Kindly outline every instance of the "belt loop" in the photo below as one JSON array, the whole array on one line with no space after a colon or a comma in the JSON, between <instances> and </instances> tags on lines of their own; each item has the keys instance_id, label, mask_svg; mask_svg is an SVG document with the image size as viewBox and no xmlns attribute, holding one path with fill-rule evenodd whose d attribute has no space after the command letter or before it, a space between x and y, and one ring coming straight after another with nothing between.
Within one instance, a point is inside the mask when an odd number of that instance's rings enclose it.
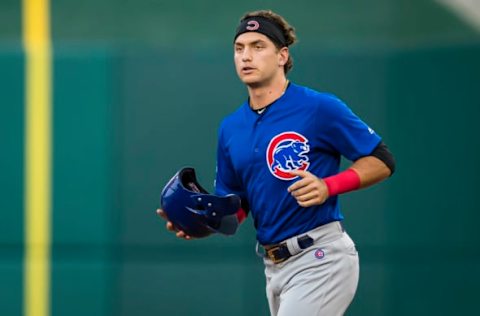
<instances>
[{"instance_id":1,"label":"belt loop","mask_svg":"<svg viewBox=\"0 0 480 316\"><path fill-rule=\"evenodd\" d=\"M258 241L256 242L255 251L257 256L261 258L264 258L266 255L265 251L261 252L260 249L260 248L264 249L265 248L261 247L259 242Z\"/></svg>"},{"instance_id":2,"label":"belt loop","mask_svg":"<svg viewBox=\"0 0 480 316\"><path fill-rule=\"evenodd\" d=\"M297 254L301 252L302 250L299 244L298 243L298 239L299 238L295 237L287 240L286 243L288 250L292 256Z\"/></svg>"}]
</instances>

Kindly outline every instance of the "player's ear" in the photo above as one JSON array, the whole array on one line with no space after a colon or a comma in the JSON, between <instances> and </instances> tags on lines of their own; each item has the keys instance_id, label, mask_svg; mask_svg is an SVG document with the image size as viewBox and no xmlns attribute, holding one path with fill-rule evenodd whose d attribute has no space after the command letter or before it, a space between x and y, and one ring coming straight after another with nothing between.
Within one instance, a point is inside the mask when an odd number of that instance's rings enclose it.
<instances>
[{"instance_id":1,"label":"player's ear","mask_svg":"<svg viewBox=\"0 0 480 316\"><path fill-rule=\"evenodd\" d=\"M279 61L279 66L283 66L282 67L287 63L289 56L289 51L288 47L284 47L280 49L279 50L279 55L278 53Z\"/></svg>"}]
</instances>

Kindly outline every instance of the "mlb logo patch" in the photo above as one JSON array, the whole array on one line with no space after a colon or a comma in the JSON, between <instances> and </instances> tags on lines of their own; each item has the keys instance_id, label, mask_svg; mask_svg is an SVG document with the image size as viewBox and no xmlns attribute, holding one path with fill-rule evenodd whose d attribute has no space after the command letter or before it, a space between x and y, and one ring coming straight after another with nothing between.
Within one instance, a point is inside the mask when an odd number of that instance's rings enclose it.
<instances>
[{"instance_id":1,"label":"mlb logo patch","mask_svg":"<svg viewBox=\"0 0 480 316\"><path fill-rule=\"evenodd\" d=\"M324 253L323 249L319 249L321 248L317 249L314 253L315 257L318 259L323 259L325 256L325 251Z\"/></svg>"}]
</instances>

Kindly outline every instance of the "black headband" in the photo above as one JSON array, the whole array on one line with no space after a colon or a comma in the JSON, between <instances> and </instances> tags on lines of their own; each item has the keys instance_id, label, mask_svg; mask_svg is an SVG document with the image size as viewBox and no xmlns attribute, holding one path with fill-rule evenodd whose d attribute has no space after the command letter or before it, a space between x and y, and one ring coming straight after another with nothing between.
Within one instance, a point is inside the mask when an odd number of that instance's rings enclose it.
<instances>
[{"instance_id":1,"label":"black headband","mask_svg":"<svg viewBox=\"0 0 480 316\"><path fill-rule=\"evenodd\" d=\"M240 35L247 32L257 32L265 35L271 39L274 43L278 44L282 47L288 46L284 35L279 25L273 21L267 18L259 16L255 16L253 17L249 17L241 21L239 26L237 27L236 34L233 41Z\"/></svg>"}]
</instances>

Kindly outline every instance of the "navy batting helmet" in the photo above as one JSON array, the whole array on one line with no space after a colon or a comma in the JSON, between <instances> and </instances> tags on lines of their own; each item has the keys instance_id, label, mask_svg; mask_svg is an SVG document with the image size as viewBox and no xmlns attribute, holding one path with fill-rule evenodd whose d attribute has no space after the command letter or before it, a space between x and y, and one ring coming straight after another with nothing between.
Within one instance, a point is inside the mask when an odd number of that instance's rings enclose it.
<instances>
[{"instance_id":1,"label":"navy batting helmet","mask_svg":"<svg viewBox=\"0 0 480 316\"><path fill-rule=\"evenodd\" d=\"M216 232L228 235L232 235L236 232L239 223L236 214L240 207L240 198L236 195L232 194L224 196L219 196L210 194L198 183L194 168L186 167L177 172L171 180L166 185L162 191L161 196L161 205L169 220L180 230L193 237L203 237Z\"/></svg>"}]
</instances>

